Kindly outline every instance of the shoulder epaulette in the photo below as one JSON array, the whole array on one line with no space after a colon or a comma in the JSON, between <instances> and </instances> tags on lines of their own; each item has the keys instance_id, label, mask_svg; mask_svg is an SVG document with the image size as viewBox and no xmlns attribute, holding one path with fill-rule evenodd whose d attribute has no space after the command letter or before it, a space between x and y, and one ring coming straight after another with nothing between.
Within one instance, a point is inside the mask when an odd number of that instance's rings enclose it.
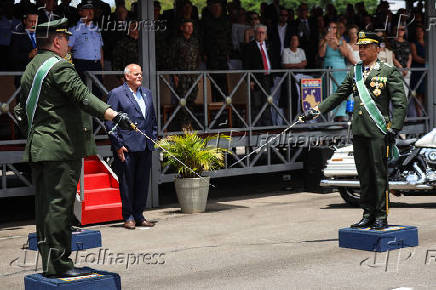
<instances>
[{"instance_id":1,"label":"shoulder epaulette","mask_svg":"<svg viewBox=\"0 0 436 290\"><path fill-rule=\"evenodd\" d=\"M389 67L392 68L393 66L383 61L380 61L380 63Z\"/></svg>"}]
</instances>

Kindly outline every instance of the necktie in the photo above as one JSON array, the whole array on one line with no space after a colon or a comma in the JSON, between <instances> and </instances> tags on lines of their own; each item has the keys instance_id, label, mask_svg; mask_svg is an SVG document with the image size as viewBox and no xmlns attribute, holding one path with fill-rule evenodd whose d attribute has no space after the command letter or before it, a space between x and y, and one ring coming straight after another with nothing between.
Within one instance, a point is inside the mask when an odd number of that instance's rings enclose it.
<instances>
[{"instance_id":1,"label":"necktie","mask_svg":"<svg viewBox=\"0 0 436 290\"><path fill-rule=\"evenodd\" d=\"M263 64L264 70L266 70L267 72L268 68L268 63L267 58L265 52L263 48L263 43L260 44L260 49L261 51ZM266 72L265 74L267 74Z\"/></svg>"},{"instance_id":2,"label":"necktie","mask_svg":"<svg viewBox=\"0 0 436 290\"><path fill-rule=\"evenodd\" d=\"M35 32L29 32L30 40L31 38L33 48L36 48L36 45Z\"/></svg>"}]
</instances>

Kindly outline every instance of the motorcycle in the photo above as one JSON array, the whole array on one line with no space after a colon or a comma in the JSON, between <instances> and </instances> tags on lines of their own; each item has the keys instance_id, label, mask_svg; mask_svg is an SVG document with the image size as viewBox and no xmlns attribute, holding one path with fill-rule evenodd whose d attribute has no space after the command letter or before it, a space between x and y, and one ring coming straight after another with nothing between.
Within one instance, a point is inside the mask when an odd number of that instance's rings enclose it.
<instances>
[{"instance_id":1,"label":"motorcycle","mask_svg":"<svg viewBox=\"0 0 436 290\"><path fill-rule=\"evenodd\" d=\"M410 192L430 192L434 193L436 190L436 127L430 132L419 139L399 139L395 142L400 152L398 159L388 161L388 168L389 188L391 192L397 195ZM324 187L334 187L338 189L342 198L350 205L355 206L359 205L360 194L358 176L353 155L353 146L349 145L344 147L336 149L333 155L327 162L324 172L325 179L322 179L320 185Z\"/></svg>"}]
</instances>

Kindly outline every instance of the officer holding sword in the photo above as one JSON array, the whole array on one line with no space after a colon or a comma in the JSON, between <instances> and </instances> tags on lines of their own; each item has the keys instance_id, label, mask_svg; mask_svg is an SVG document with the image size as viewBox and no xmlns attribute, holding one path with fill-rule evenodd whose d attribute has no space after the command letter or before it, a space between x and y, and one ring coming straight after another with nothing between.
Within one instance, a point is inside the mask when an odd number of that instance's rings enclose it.
<instances>
[{"instance_id":1,"label":"officer holding sword","mask_svg":"<svg viewBox=\"0 0 436 290\"><path fill-rule=\"evenodd\" d=\"M365 228L370 227L377 230L385 229L388 225L387 219L388 203L387 155L391 154L391 156L395 154L395 139L402 128L406 114L407 104L407 98L405 94L401 74L396 68L378 60L377 56L380 50L380 40L376 33L360 31L358 40L360 61L349 71L345 79L335 92L316 107L305 112L301 117L301 121L307 121L315 118L321 113L329 112L352 94L354 99L354 105L352 123L354 157L359 178L361 191L360 198L360 205L363 210L362 220L350 226L354 228ZM390 103L392 107L392 117L389 113Z\"/></svg>"},{"instance_id":2,"label":"officer holding sword","mask_svg":"<svg viewBox=\"0 0 436 290\"><path fill-rule=\"evenodd\" d=\"M68 38L71 34L67 29L67 18L41 23L36 28L38 53L27 66L21 80L21 94L17 105L14 110L20 127L28 137L24 153L24 161L31 163L33 183L35 188L36 222L38 249L42 257L43 273L46 277L73 277L86 274L82 269L74 267L73 262L69 257L71 253L73 206L80 174L82 157L95 154L95 147L88 114L107 120L111 120L121 128L126 130L131 128L131 122L127 114L114 111L105 103L93 95L81 80L73 65L64 59L68 51Z\"/></svg>"}]
</instances>

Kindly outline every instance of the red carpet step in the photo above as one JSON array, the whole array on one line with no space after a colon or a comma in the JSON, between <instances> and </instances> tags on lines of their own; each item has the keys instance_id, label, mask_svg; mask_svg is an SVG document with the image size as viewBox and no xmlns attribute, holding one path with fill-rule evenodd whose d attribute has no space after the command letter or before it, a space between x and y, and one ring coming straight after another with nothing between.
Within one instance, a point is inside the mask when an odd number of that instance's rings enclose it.
<instances>
[{"instance_id":1,"label":"red carpet step","mask_svg":"<svg viewBox=\"0 0 436 290\"><path fill-rule=\"evenodd\" d=\"M122 220L122 216L121 209L122 205L119 190L119 185L115 174L113 174L103 161L96 156L95 156L85 158L84 165L84 200L80 202L80 181L77 187L77 193L74 208L75 215L82 225L99 223Z\"/></svg>"}]
</instances>

